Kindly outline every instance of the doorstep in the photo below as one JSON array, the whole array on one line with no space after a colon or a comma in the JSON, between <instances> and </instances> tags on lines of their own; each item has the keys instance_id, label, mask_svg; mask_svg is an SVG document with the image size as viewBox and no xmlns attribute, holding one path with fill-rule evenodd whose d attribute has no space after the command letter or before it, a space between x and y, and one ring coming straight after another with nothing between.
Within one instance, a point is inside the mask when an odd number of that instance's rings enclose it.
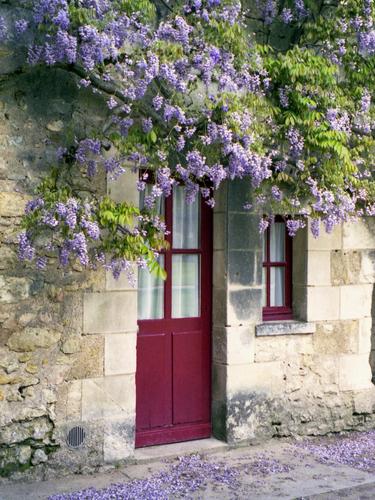
<instances>
[{"instance_id":1,"label":"doorstep","mask_svg":"<svg viewBox=\"0 0 375 500\"><path fill-rule=\"evenodd\" d=\"M231 448L228 444L223 441L218 440L214 438L207 438L205 439L183 442L139 448L136 449L134 455L134 460L136 464L149 463L162 460L162 459L173 458L183 455L198 454L202 456L212 453L225 451Z\"/></svg>"}]
</instances>

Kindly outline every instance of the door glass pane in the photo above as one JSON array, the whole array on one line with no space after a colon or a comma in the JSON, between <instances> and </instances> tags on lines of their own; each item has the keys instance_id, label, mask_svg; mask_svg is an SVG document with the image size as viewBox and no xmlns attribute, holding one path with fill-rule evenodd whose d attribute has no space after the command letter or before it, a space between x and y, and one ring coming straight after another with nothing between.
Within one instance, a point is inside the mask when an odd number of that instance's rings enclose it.
<instances>
[{"instance_id":1,"label":"door glass pane","mask_svg":"<svg viewBox=\"0 0 375 500\"><path fill-rule=\"evenodd\" d=\"M273 224L272 223L270 231L271 232L270 243L270 252L271 262L285 262L285 225L283 222L279 223L277 222Z\"/></svg>"},{"instance_id":2,"label":"door glass pane","mask_svg":"<svg viewBox=\"0 0 375 500\"><path fill-rule=\"evenodd\" d=\"M152 191L153 185L149 183L147 183L145 189L139 193L139 205L140 209L144 209L144 205L145 197L150 196ZM165 212L165 206L164 199L165 198L161 197L156 199L155 206L154 210L155 210L157 214L164 216Z\"/></svg>"},{"instance_id":3,"label":"door glass pane","mask_svg":"<svg viewBox=\"0 0 375 500\"><path fill-rule=\"evenodd\" d=\"M200 315L200 255L188 255L173 255L172 260L172 318L195 317Z\"/></svg>"},{"instance_id":4,"label":"door glass pane","mask_svg":"<svg viewBox=\"0 0 375 500\"><path fill-rule=\"evenodd\" d=\"M161 319L164 315L164 281L160 278L155 277L148 269L139 269L138 274L138 319L142 320L151 319ZM162 267L164 267L164 256L162 254L158 259Z\"/></svg>"},{"instance_id":5,"label":"door glass pane","mask_svg":"<svg viewBox=\"0 0 375 500\"><path fill-rule=\"evenodd\" d=\"M281 267L271 267L270 286L270 307L277 306L285 306L285 268Z\"/></svg>"},{"instance_id":6,"label":"door glass pane","mask_svg":"<svg viewBox=\"0 0 375 500\"><path fill-rule=\"evenodd\" d=\"M199 238L200 229L199 225L200 219L199 209L200 205L200 198L198 195L193 203L187 203L185 197L185 189L181 186L175 186L173 196L173 248L178 249L192 249L200 247Z\"/></svg>"}]
</instances>

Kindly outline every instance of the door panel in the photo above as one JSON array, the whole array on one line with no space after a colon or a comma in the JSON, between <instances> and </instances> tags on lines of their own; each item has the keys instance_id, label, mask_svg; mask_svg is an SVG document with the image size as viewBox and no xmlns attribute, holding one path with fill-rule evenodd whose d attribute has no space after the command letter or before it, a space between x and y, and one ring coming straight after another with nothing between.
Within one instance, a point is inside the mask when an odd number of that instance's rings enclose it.
<instances>
[{"instance_id":1,"label":"door panel","mask_svg":"<svg viewBox=\"0 0 375 500\"><path fill-rule=\"evenodd\" d=\"M207 409L207 388L205 381L207 378L207 365L205 366L206 355L202 332L189 332L173 333L173 423L178 424L190 422L197 422L208 418Z\"/></svg>"},{"instance_id":2,"label":"door panel","mask_svg":"<svg viewBox=\"0 0 375 500\"><path fill-rule=\"evenodd\" d=\"M137 428L144 430L167 425L170 423L172 416L171 403L172 405L172 376L170 368L170 361L171 357L169 335L163 333L158 334L146 334L138 335L137 344L137 350L142 353L142 366L137 369L137 383L142 389L143 393L142 398L137 398Z\"/></svg>"},{"instance_id":3,"label":"door panel","mask_svg":"<svg viewBox=\"0 0 375 500\"><path fill-rule=\"evenodd\" d=\"M170 247L160 255L168 275L167 280L161 284L141 270L139 278L138 303L139 327L137 347L136 402L136 447L201 438L210 436L211 430L210 417L211 325L212 241L212 211L199 199L192 205L186 205L183 188L178 187L161 207L169 233L167 237Z\"/></svg>"}]
</instances>

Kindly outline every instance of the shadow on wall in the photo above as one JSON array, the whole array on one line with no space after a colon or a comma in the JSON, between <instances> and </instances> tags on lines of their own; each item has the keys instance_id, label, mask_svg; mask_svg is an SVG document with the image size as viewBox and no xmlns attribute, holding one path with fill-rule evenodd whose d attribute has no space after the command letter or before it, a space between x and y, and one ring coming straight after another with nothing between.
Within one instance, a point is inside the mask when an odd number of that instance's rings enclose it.
<instances>
[{"instance_id":1,"label":"shadow on wall","mask_svg":"<svg viewBox=\"0 0 375 500\"><path fill-rule=\"evenodd\" d=\"M372 319L371 338L370 364L372 373L372 383L375 384L375 284L373 287L372 298L371 315Z\"/></svg>"}]
</instances>

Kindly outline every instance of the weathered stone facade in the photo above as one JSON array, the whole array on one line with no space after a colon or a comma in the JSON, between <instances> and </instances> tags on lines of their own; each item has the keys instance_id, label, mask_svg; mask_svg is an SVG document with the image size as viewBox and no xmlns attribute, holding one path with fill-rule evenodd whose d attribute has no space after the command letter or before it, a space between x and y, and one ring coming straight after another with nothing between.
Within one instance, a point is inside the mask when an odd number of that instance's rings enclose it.
<instances>
[{"instance_id":1,"label":"weathered stone facade","mask_svg":"<svg viewBox=\"0 0 375 500\"><path fill-rule=\"evenodd\" d=\"M65 135L82 137L98 124L107 111L103 101L84 90L78 90L74 81L62 71L33 69L28 74L16 73L3 79L0 90L0 470L2 475L31 468L38 471L47 468L72 471L129 458L134 454L137 294L122 277L118 282L103 272L91 274L77 268L64 273L56 267L42 273L26 268L17 261L15 242L25 202L54 158L54 144L62 143ZM375 391L371 379L375 371L374 297L375 267L375 220L371 219L338 228L333 234L314 240L307 231L301 232L294 241L293 289L295 322L261 324L261 246L256 216L242 210L249 189L245 182L228 183L218 194L214 217L213 327L212 331L213 359L212 413L214 436L234 443L273 436L319 434L347 429L362 429L375 426ZM120 182L106 186L105 179L97 179L95 187L101 193L107 188L115 199L138 202L134 176L127 174ZM72 450L65 444L68 430L81 424L86 432L86 441L80 449Z\"/></svg>"},{"instance_id":2,"label":"weathered stone facade","mask_svg":"<svg viewBox=\"0 0 375 500\"><path fill-rule=\"evenodd\" d=\"M50 268L45 274L18 263L16 241L25 204L49 166L55 161L55 145L62 144L66 134L79 137L88 132L103 116L104 105L99 99L84 91L79 91L75 82L61 71L44 72L36 69L26 74L16 73L0 80L0 390L0 476L46 462L65 440L65 434L60 438L59 425L66 422L68 413L72 413L80 381L103 376L105 338L101 335L83 335L83 294L85 290L92 292L103 289L105 285L104 273L88 274L77 268L64 273L59 269ZM104 179L98 179L95 188L99 192L105 189ZM93 448L95 457L92 462L99 463L102 459L102 453ZM9 72L12 68L4 62L0 69ZM88 116L87 109L92 109L92 116ZM80 421L82 416L73 415Z\"/></svg>"},{"instance_id":3,"label":"weathered stone facade","mask_svg":"<svg viewBox=\"0 0 375 500\"><path fill-rule=\"evenodd\" d=\"M351 429L366 429L375 425L375 388L371 381L374 370L374 333L375 221L371 219L338 227L331 236L324 234L316 241L307 230L299 233L293 243L293 306L295 321L261 323L261 247L255 228L254 216L241 209L246 199L246 188L234 182L223 190L215 216L221 231L216 236L215 251L216 279L214 283L213 376L214 385L213 402L213 422L215 434L231 442L275 436L321 434ZM226 276L219 272L224 268L228 269Z\"/></svg>"}]
</instances>

